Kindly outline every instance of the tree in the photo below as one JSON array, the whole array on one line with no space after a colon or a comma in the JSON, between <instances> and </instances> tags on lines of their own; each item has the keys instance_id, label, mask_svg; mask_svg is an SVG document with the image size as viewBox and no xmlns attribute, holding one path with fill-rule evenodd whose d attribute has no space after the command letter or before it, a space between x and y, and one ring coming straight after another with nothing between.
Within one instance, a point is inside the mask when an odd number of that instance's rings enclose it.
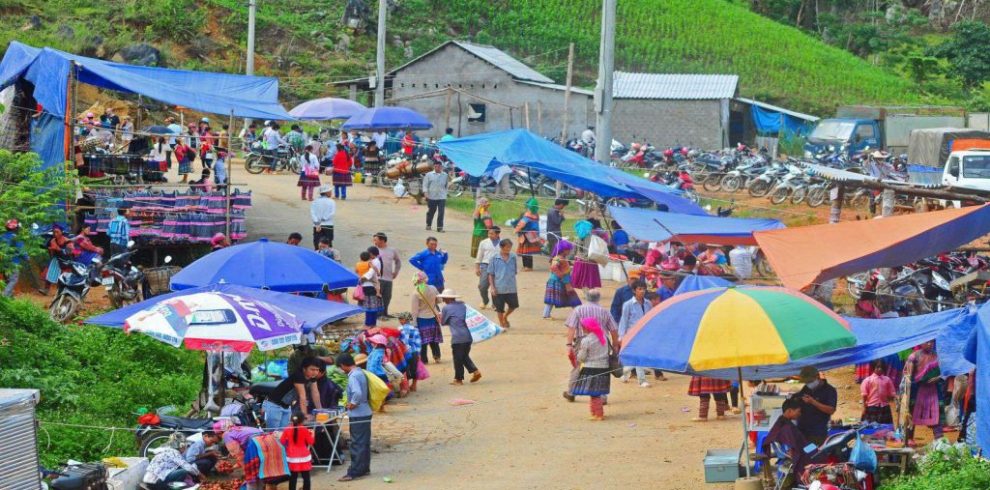
<instances>
[{"instance_id":1,"label":"tree","mask_svg":"<svg viewBox=\"0 0 990 490\"><path fill-rule=\"evenodd\" d=\"M953 28L954 34L950 39L937 46L933 47L927 51L929 55L947 60L950 64L955 76L961 80L964 89L971 90L979 87L985 81L990 80L990 51L986 48L990 43L990 27L981 22L971 21L957 23Z\"/></svg>"},{"instance_id":2,"label":"tree","mask_svg":"<svg viewBox=\"0 0 990 490\"><path fill-rule=\"evenodd\" d=\"M74 198L76 183L74 172L69 175L58 165L43 170L42 162L36 153L14 153L0 148L0 224L14 218L22 224L21 230L13 243L21 242L25 245L23 251L31 256L42 252L42 238L32 234L31 224L45 224L64 221L65 217L64 209L61 205L69 198ZM8 241L0 240L0 274L5 275L11 271L16 251Z\"/></svg>"}]
</instances>

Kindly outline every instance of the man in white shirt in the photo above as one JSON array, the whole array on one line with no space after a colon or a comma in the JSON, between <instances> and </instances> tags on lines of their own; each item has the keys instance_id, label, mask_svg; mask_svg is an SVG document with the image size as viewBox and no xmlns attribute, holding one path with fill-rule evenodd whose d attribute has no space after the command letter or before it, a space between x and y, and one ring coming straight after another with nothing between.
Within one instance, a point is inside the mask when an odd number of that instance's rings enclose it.
<instances>
[{"instance_id":1,"label":"man in white shirt","mask_svg":"<svg viewBox=\"0 0 990 490\"><path fill-rule=\"evenodd\" d=\"M378 131L373 134L373 139L376 143L379 149L384 149L385 145L387 141L387 136L386 132L382 131Z\"/></svg>"},{"instance_id":2,"label":"man in white shirt","mask_svg":"<svg viewBox=\"0 0 990 490\"><path fill-rule=\"evenodd\" d=\"M314 227L313 238L314 250L318 250L321 237L327 239L332 248L334 233L335 201L331 198L333 191L333 186L329 184L323 184L319 189L320 197L313 201L311 205L311 218Z\"/></svg>"},{"instance_id":3,"label":"man in white shirt","mask_svg":"<svg viewBox=\"0 0 990 490\"><path fill-rule=\"evenodd\" d=\"M449 175L443 169L443 164L439 161L434 161L434 171L428 173L423 177L422 182L423 191L428 203L428 209L426 217L426 230L428 231L432 229L434 214L437 218L437 231L441 233L444 231L444 217Z\"/></svg>"},{"instance_id":4,"label":"man in white shirt","mask_svg":"<svg viewBox=\"0 0 990 490\"><path fill-rule=\"evenodd\" d=\"M478 251L476 257L476 274L479 278L478 288L483 302L481 309L487 309L490 301L489 295L490 285L489 278L487 270L491 260L495 254L499 253L500 229L498 226L494 226L487 231L487 239L479 243Z\"/></svg>"}]
</instances>

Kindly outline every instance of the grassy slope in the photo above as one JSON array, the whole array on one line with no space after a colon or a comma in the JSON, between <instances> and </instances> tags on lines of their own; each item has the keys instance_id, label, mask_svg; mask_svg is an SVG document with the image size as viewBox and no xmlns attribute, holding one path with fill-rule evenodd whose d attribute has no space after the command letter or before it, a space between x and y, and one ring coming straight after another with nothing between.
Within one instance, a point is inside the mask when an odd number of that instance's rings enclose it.
<instances>
[{"instance_id":1,"label":"grassy slope","mask_svg":"<svg viewBox=\"0 0 990 490\"><path fill-rule=\"evenodd\" d=\"M725 0L643 0L618 3L617 68L629 71L739 73L742 94L826 115L841 103L924 103L915 85L836 48L829 47L795 29L775 23ZM77 51L86 48L88 34L101 35L110 54L128 43L147 40L165 49L169 65L228 71L241 71L246 19L242 0L157 0L148 3L135 0L8 0L0 8L0 47L12 39ZM592 85L597 58L600 0L402 0L400 10L390 18L389 67L404 62L403 50L392 43L394 36L410 42L416 55L449 37L469 37L504 48L558 80L564 79L567 42L576 42L579 85ZM260 0L258 20L258 72L280 76L289 102L330 92L327 82L367 74L373 69L374 37L353 36L349 53L333 51L341 32L339 21L344 2L320 0ZM205 56L189 48L193 32L205 33L216 43ZM44 23L41 29L20 30L31 14L38 14ZM78 34L73 40L56 35L59 22L72 26Z\"/></svg>"}]
</instances>

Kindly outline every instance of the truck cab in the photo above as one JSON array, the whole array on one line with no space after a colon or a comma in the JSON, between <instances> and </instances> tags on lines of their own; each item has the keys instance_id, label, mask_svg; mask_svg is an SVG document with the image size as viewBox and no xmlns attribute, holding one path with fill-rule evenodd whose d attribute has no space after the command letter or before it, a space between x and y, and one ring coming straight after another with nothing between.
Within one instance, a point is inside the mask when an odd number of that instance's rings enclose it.
<instances>
[{"instance_id":1,"label":"truck cab","mask_svg":"<svg viewBox=\"0 0 990 490\"><path fill-rule=\"evenodd\" d=\"M867 148L883 148L883 139L880 125L876 120L868 119L842 118L822 119L808 137L804 148L806 157L811 158L836 151L851 156L862 151Z\"/></svg>"},{"instance_id":2,"label":"truck cab","mask_svg":"<svg viewBox=\"0 0 990 490\"><path fill-rule=\"evenodd\" d=\"M968 192L990 193L990 149L969 149L962 151L956 151L951 153L944 166L942 183L954 190Z\"/></svg>"}]
</instances>

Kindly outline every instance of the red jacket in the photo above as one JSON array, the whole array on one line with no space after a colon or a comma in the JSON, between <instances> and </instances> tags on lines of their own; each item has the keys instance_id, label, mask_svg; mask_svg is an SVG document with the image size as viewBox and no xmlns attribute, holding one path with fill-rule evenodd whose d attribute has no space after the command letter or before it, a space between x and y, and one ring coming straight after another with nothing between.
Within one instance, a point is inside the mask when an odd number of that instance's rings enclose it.
<instances>
[{"instance_id":1,"label":"red jacket","mask_svg":"<svg viewBox=\"0 0 990 490\"><path fill-rule=\"evenodd\" d=\"M349 173L351 168L352 162L351 158L346 151L338 151L334 156L333 161L332 159L333 171L336 173Z\"/></svg>"}]
</instances>

